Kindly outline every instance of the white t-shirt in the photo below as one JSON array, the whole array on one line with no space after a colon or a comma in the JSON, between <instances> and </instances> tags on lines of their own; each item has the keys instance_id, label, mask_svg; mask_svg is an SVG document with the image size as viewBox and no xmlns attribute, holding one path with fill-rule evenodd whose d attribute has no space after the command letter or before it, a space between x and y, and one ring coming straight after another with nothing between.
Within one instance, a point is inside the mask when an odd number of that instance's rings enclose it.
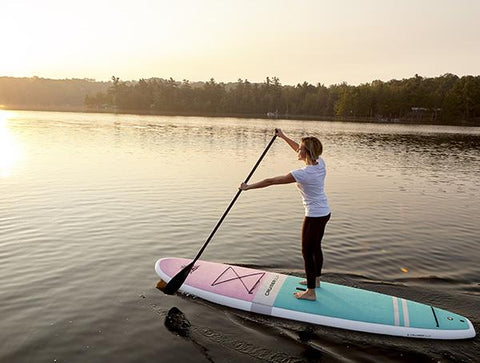
<instances>
[{"instance_id":1,"label":"white t-shirt","mask_svg":"<svg viewBox=\"0 0 480 363\"><path fill-rule=\"evenodd\" d=\"M291 171L291 173L297 183L297 186L302 196L303 204L305 208L305 216L312 217L320 217L328 215L330 213L330 209L324 189L324 183L326 175L326 168L325 163L322 158L318 158L316 165L308 165L303 168Z\"/></svg>"}]
</instances>

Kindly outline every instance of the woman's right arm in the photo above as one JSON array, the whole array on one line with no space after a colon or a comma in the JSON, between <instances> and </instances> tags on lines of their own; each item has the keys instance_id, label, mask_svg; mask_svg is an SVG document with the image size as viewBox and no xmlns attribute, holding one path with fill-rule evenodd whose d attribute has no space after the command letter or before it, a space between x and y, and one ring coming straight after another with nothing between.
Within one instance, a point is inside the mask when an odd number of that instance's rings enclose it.
<instances>
[{"instance_id":1,"label":"woman's right arm","mask_svg":"<svg viewBox=\"0 0 480 363\"><path fill-rule=\"evenodd\" d=\"M298 143L288 137L283 133L281 129L276 129L276 135L281 138L285 140L290 147L296 152L298 151L299 145Z\"/></svg>"},{"instance_id":2,"label":"woman's right arm","mask_svg":"<svg viewBox=\"0 0 480 363\"><path fill-rule=\"evenodd\" d=\"M291 173L286 174L288 175L274 177L272 178L268 178L253 184L241 183L239 189L244 191L253 189L264 188L272 185L293 183L296 181Z\"/></svg>"}]
</instances>

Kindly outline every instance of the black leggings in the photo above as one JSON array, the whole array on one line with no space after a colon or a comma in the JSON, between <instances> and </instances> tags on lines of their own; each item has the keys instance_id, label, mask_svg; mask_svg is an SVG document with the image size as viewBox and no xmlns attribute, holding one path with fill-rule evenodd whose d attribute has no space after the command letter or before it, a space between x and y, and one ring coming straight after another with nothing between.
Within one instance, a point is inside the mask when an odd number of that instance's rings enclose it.
<instances>
[{"instance_id":1,"label":"black leggings","mask_svg":"<svg viewBox=\"0 0 480 363\"><path fill-rule=\"evenodd\" d=\"M316 285L316 277L321 275L321 272L323 264L323 255L321 246L321 242L323 237L326 225L329 220L331 215L320 217L305 217L302 230L302 254L304 259L305 269L307 280L307 288L314 289Z\"/></svg>"}]
</instances>

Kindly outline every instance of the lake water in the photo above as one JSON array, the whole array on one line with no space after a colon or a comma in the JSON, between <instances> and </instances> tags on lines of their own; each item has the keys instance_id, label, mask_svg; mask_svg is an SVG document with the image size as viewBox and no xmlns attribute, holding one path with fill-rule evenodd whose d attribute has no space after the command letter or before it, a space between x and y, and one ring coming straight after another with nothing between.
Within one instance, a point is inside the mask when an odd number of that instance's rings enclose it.
<instances>
[{"instance_id":1,"label":"lake water","mask_svg":"<svg viewBox=\"0 0 480 363\"><path fill-rule=\"evenodd\" d=\"M138 362L151 361L220 362L269 361L273 362L356 361L476 361L480 351L480 339L453 342L414 340L357 333L271 318L225 308L183 295L167 296L156 289L155 260L166 256L194 257L273 135L276 126L295 139L312 134L322 139L327 170L326 190L333 213L323 242L325 258L324 280L400 296L453 311L469 318L480 332L480 128L343 123L306 121L11 111L0 111L0 362ZM291 184L242 193L201 258L302 276L303 270L299 239L303 210L298 190ZM251 180L283 174L302 166L284 140L276 140ZM171 307L178 307L192 324L189 338L178 337L164 326L165 315Z\"/></svg>"}]
</instances>

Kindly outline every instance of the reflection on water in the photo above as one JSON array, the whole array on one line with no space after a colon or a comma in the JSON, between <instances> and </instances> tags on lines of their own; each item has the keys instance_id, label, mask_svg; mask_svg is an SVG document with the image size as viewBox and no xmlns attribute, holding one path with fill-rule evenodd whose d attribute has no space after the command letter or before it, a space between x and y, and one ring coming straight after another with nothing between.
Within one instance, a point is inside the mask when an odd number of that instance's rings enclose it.
<instances>
[{"instance_id":1,"label":"reflection on water","mask_svg":"<svg viewBox=\"0 0 480 363\"><path fill-rule=\"evenodd\" d=\"M480 128L359 124L300 121L37 112L0 113L0 118L0 166L3 177L0 181L0 274L2 281L0 313L2 320L1 342L6 342L0 361L62 360L105 361L114 357L150 360L160 352L174 356L186 348L177 341L166 338L162 323L155 325L155 319L132 300L153 288L156 279L153 267L156 258L168 256L194 257L270 139L278 126L295 139L310 133L321 138L328 170L326 190L333 213L324 240L326 278L355 285L365 281L389 294L408 293L407 297L452 310L475 320L478 315L480 244L478 218L480 211ZM292 184L243 193L201 258L302 275L302 262L299 240L303 209L298 192ZM251 181L274 175L281 175L301 166L292 150L280 139L273 144ZM168 310L172 304L183 304L213 330L231 320L214 315L215 308L154 294L156 308ZM137 312L137 324L127 324L132 312ZM157 331L165 340L152 340ZM344 334L335 342L341 345ZM240 321L240 329L249 330Z\"/></svg>"},{"instance_id":2,"label":"reflection on water","mask_svg":"<svg viewBox=\"0 0 480 363\"><path fill-rule=\"evenodd\" d=\"M78 243L79 252L96 241L100 244L123 243L126 236L134 240L140 239L150 246L161 245L161 254L192 256L216 222L270 139L274 128L280 126L296 140L306 134L317 134L324 143L324 155L328 170L326 189L334 214L325 241L327 271L353 272L363 276L381 275L391 278L403 278L406 270L409 276L449 275L467 279L479 271L475 264L463 264L460 270L456 265L478 240L478 229L474 216L479 214L480 160L480 133L478 128L410 126L315 122L168 117L96 114L18 112L2 118L2 172L7 176L18 161L21 140L27 158L18 169L18 176L10 178L4 200L16 203L7 213L23 223L10 225L15 230L31 230L32 248L36 248L35 233L61 239L72 230L80 232L70 243ZM298 248L298 231L302 216L302 208L296 187L280 186L264 190L243 193L205 253L205 258L247 264L301 270L302 263ZM252 180L283 174L301 166L292 151L280 139L271 148ZM99 233L85 240L93 230ZM6 238L17 238L13 233Z\"/></svg>"},{"instance_id":3,"label":"reflection on water","mask_svg":"<svg viewBox=\"0 0 480 363\"><path fill-rule=\"evenodd\" d=\"M20 158L21 154L21 150L20 146L18 142L14 137L12 133L9 128L9 118L11 117L12 113L4 110L0 110L0 177L9 177L13 168L15 164Z\"/></svg>"}]
</instances>

